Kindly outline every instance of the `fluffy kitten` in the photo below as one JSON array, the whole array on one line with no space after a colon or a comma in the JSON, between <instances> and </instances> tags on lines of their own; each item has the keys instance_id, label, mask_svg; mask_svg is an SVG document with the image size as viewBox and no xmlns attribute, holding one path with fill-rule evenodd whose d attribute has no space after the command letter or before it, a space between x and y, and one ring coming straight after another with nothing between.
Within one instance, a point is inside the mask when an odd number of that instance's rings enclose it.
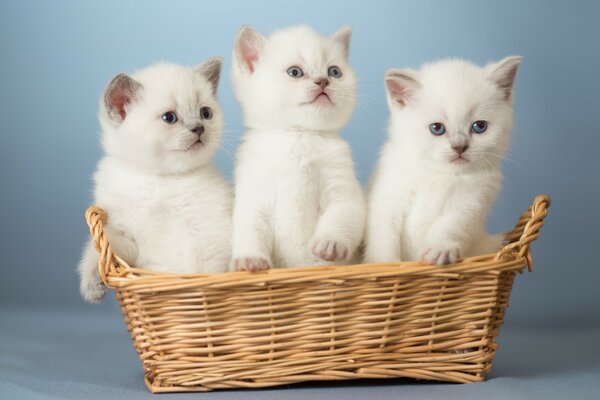
<instances>
[{"instance_id":1,"label":"fluffy kitten","mask_svg":"<svg viewBox=\"0 0 600 400\"><path fill-rule=\"evenodd\" d=\"M494 251L501 245L501 237L489 235L485 232L485 219L501 185L501 162L508 147L512 121L512 87L522 58L514 56L482 68L462 60L445 60L426 65L420 71L392 69L386 72L385 79L391 116L389 140L384 146L369 194L366 261L423 260L432 264L454 263L458 258Z\"/></svg>"},{"instance_id":2,"label":"fluffy kitten","mask_svg":"<svg viewBox=\"0 0 600 400\"><path fill-rule=\"evenodd\" d=\"M249 27L243 27L234 42L232 78L235 92L243 110L247 132L237 155L235 172L236 182L233 224L233 269L250 270L318 264L348 262L362 239L366 213L364 196L355 175L350 148L337 132L349 121L355 102L356 78L348 62L351 28L345 28L327 38L302 25L276 32L266 38Z\"/></svg>"},{"instance_id":3,"label":"fluffy kitten","mask_svg":"<svg viewBox=\"0 0 600 400\"><path fill-rule=\"evenodd\" d=\"M211 163L211 159L219 144L223 125L222 113L215 96L222 64L222 58L212 58L194 69L168 64L154 65L130 76L119 74L110 82L101 101L99 116L102 129L102 143L105 153L98 165L95 177L94 201L108 213L107 235L116 253L132 265L153 270L186 273L226 271L229 265L232 203L232 189ZM99 279L97 265L98 254L90 241L85 249L79 268L81 279L81 294L87 301L98 302L105 291Z\"/></svg>"}]
</instances>

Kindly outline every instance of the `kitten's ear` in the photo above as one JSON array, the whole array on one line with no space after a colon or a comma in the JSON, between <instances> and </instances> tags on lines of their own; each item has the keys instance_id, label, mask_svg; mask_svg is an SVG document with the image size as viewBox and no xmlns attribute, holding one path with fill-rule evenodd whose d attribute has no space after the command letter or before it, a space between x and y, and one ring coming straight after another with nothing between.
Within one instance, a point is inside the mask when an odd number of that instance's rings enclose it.
<instances>
[{"instance_id":1,"label":"kitten's ear","mask_svg":"<svg viewBox=\"0 0 600 400\"><path fill-rule=\"evenodd\" d=\"M194 68L194 71L198 73L208 80L211 85L213 90L213 94L216 94L220 78L223 61L223 57L212 57L203 63Z\"/></svg>"},{"instance_id":2,"label":"kitten's ear","mask_svg":"<svg viewBox=\"0 0 600 400\"><path fill-rule=\"evenodd\" d=\"M104 101L109 117L116 122L121 122L126 118L127 110L127 106L137 98L142 88L141 84L125 74L119 74L110 81L105 91Z\"/></svg>"},{"instance_id":3,"label":"kitten's ear","mask_svg":"<svg viewBox=\"0 0 600 400\"><path fill-rule=\"evenodd\" d=\"M234 44L234 58L239 65L251 73L253 73L256 63L264 47L265 42L265 38L251 27L250 26L244 25L239 31Z\"/></svg>"},{"instance_id":4,"label":"kitten's ear","mask_svg":"<svg viewBox=\"0 0 600 400\"><path fill-rule=\"evenodd\" d=\"M486 68L489 74L489 77L505 94L506 99L510 99L512 96L513 85L518 71L519 66L523 59L521 56L509 56L498 62L488 65Z\"/></svg>"},{"instance_id":5,"label":"kitten's ear","mask_svg":"<svg viewBox=\"0 0 600 400\"><path fill-rule=\"evenodd\" d=\"M390 100L404 107L421 85L419 82L417 72L409 69L391 69L385 72L385 84Z\"/></svg>"},{"instance_id":6,"label":"kitten's ear","mask_svg":"<svg viewBox=\"0 0 600 400\"><path fill-rule=\"evenodd\" d=\"M343 47L345 57L347 58L349 54L350 43L352 32L352 27L343 27L332 35L332 39L338 43Z\"/></svg>"}]
</instances>

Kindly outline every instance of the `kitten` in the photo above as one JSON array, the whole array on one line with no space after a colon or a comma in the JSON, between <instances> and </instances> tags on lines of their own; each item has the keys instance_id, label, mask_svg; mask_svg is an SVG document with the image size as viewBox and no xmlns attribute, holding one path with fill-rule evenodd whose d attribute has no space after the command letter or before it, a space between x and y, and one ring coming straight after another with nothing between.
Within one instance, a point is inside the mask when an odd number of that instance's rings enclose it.
<instances>
[{"instance_id":1,"label":"kitten","mask_svg":"<svg viewBox=\"0 0 600 400\"><path fill-rule=\"evenodd\" d=\"M183 273L222 272L228 269L230 252L232 189L212 164L211 159L219 144L223 125L222 112L215 97L222 64L222 58L212 58L194 69L170 64L159 64L142 70L130 76L119 74L110 82L101 100L99 118L102 129L102 143L105 153L98 165L95 177L94 201L108 213L108 221L105 227L109 240L116 253L131 265L152 270ZM85 249L79 268L81 279L81 294L87 301L96 302L102 298L105 290L99 279L97 266L98 256L90 241Z\"/></svg>"},{"instance_id":2,"label":"kitten","mask_svg":"<svg viewBox=\"0 0 600 400\"><path fill-rule=\"evenodd\" d=\"M232 76L235 93L243 110L247 132L237 154L235 173L236 180L233 225L233 270L250 270L348 262L362 239L366 214L364 195L355 175L350 149L338 132L349 120L355 103L356 79L348 60L351 29L345 27L330 37L324 37L304 25L276 32L266 38L249 27L243 27L234 42Z\"/></svg>"},{"instance_id":3,"label":"kitten","mask_svg":"<svg viewBox=\"0 0 600 400\"><path fill-rule=\"evenodd\" d=\"M508 147L512 123L512 88L522 57L511 56L482 68L462 60L445 60L426 65L420 71L392 69L386 72L385 79L391 116L389 140L384 146L369 192L369 217L365 260L369 262L411 260L422 260L432 264L454 263L458 258L495 251L501 246L501 235L488 235L485 230L485 219L501 186L501 162Z\"/></svg>"}]
</instances>

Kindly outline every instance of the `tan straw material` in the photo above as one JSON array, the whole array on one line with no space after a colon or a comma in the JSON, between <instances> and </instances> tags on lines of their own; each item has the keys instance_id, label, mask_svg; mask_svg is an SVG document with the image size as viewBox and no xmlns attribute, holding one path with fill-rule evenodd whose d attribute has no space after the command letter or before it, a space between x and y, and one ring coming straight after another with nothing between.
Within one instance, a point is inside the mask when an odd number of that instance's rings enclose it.
<instances>
[{"instance_id":1,"label":"tan straw material","mask_svg":"<svg viewBox=\"0 0 600 400\"><path fill-rule=\"evenodd\" d=\"M411 262L277 269L261 272L232 272L208 275L159 273L131 267L113 252L103 229L107 216L99 207L90 207L86 213L86 219L100 255L98 267L102 281L115 291L136 349L142 362L148 387L153 392L203 391L216 389L265 387L312 380L334 380L401 377L456 382L481 382L489 370L497 347L495 340L503 320L515 275L526 266L531 267L530 243L537 238L551 200L541 194L521 217L514 230L506 235L508 243L499 252L464 259L455 264L440 267Z\"/></svg>"}]
</instances>

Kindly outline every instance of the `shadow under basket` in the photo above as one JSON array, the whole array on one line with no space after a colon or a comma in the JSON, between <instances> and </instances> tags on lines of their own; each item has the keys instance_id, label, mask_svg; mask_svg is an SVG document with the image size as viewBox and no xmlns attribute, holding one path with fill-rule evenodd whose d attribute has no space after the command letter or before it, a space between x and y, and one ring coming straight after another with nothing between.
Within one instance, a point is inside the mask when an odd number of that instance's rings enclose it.
<instances>
[{"instance_id":1,"label":"shadow under basket","mask_svg":"<svg viewBox=\"0 0 600 400\"><path fill-rule=\"evenodd\" d=\"M520 218L516 226L506 237L506 245L497 252L464 259L454 264L439 267L413 262L277 269L260 272L231 272L219 274L178 274L154 272L132 267L113 252L103 229L107 216L99 207L90 207L85 214L99 254L99 273L104 284L114 290L144 369L147 386L153 392L204 391L218 389L269 387L313 380L335 380L402 377L463 383L482 381L489 370L497 347L495 339L502 323L516 273L531 267L530 243L537 239L550 203L548 196L540 195Z\"/></svg>"}]
</instances>

